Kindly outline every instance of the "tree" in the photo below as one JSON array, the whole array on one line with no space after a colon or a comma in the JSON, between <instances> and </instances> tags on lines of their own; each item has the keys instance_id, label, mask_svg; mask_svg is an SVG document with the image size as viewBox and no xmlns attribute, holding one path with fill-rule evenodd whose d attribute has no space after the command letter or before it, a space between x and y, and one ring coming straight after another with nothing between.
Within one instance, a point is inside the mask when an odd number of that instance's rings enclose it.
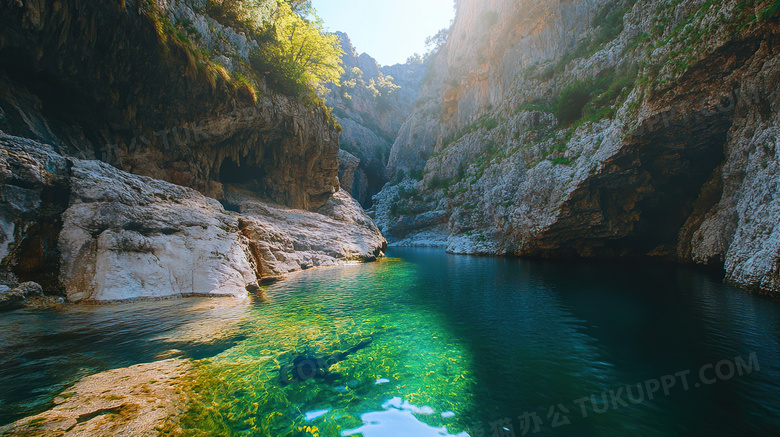
<instances>
[{"instance_id":1,"label":"tree","mask_svg":"<svg viewBox=\"0 0 780 437\"><path fill-rule=\"evenodd\" d=\"M424 58L418 53L414 53L413 55L408 58L407 57L406 64L413 65L422 65L424 62Z\"/></svg>"},{"instance_id":2,"label":"tree","mask_svg":"<svg viewBox=\"0 0 780 437\"><path fill-rule=\"evenodd\" d=\"M586 82L582 81L578 81L562 90L558 101L555 108L555 116L563 123L570 123L582 117L582 112L584 107L587 103L591 96L590 85Z\"/></svg>"},{"instance_id":3,"label":"tree","mask_svg":"<svg viewBox=\"0 0 780 437\"><path fill-rule=\"evenodd\" d=\"M436 51L445 44L449 36L449 29L445 28L440 30L434 35L427 38L425 42L426 46L429 50L429 52L434 52Z\"/></svg>"},{"instance_id":4,"label":"tree","mask_svg":"<svg viewBox=\"0 0 780 437\"><path fill-rule=\"evenodd\" d=\"M277 11L273 14L270 26L273 42L264 46L264 54L287 74L297 82L310 85L318 92L325 92L324 84L332 83L339 87L339 79L344 71L341 59L344 53L341 47L339 38L334 34L328 34L323 31L322 21L315 13L308 1L295 1L291 2L280 0L277 3Z\"/></svg>"},{"instance_id":5,"label":"tree","mask_svg":"<svg viewBox=\"0 0 780 437\"><path fill-rule=\"evenodd\" d=\"M385 76L380 73L376 79L370 79L367 87L367 91L371 92L376 102L376 107L380 112L384 112L390 109L391 105L389 97L396 91L401 88L401 87L393 83L393 76Z\"/></svg>"},{"instance_id":6,"label":"tree","mask_svg":"<svg viewBox=\"0 0 780 437\"><path fill-rule=\"evenodd\" d=\"M247 30L251 33L255 33L269 17L276 5L276 0L209 0L206 4L206 10L208 14L222 24L231 27L238 29Z\"/></svg>"}]
</instances>

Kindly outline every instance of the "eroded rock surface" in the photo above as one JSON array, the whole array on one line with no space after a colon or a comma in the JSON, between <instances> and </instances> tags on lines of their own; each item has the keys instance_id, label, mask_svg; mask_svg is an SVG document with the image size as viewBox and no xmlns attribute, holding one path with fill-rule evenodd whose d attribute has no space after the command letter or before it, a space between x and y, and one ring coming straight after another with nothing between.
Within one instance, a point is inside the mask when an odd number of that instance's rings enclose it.
<instances>
[{"instance_id":1,"label":"eroded rock surface","mask_svg":"<svg viewBox=\"0 0 780 437\"><path fill-rule=\"evenodd\" d=\"M70 300L117 300L140 297L151 298L182 295L237 295L257 279L244 252L246 245L238 231L239 218L225 212L220 203L188 188L119 171L102 162L75 160L71 182L71 205L65 213L59 243L63 258L61 278Z\"/></svg>"},{"instance_id":2,"label":"eroded rock surface","mask_svg":"<svg viewBox=\"0 0 780 437\"><path fill-rule=\"evenodd\" d=\"M45 145L16 137L0 136L7 163L12 162L18 177L59 183L67 206L45 242L58 257L52 258L40 253L35 259L47 274L57 277L52 290L60 289L72 301L102 301L194 295L225 296L242 296L266 279L277 279L290 272L313 267L332 266L354 261L371 260L382 254L385 242L379 231L355 200L345 193L336 193L317 213L262 202L252 192L230 189L230 200L241 213L226 211L221 203L192 189L122 171L102 162L60 157ZM7 250L1 264L12 267L29 253L15 249L32 237L24 226L26 216L14 213L18 197L6 196L0 206L10 216L6 240ZM33 190L23 199L40 204L40 191ZM30 218L35 219L45 213L31 207Z\"/></svg>"},{"instance_id":3,"label":"eroded rock surface","mask_svg":"<svg viewBox=\"0 0 780 437\"><path fill-rule=\"evenodd\" d=\"M309 268L338 265L346 261L373 261L386 250L386 242L376 226L364 212L356 200L344 191L339 191L317 213L269 205L236 193L232 194L241 211L240 226L242 235L246 237L260 277L264 279L283 277L287 273Z\"/></svg>"},{"instance_id":4,"label":"eroded rock surface","mask_svg":"<svg viewBox=\"0 0 780 437\"><path fill-rule=\"evenodd\" d=\"M26 139L4 136L0 131L0 261L0 281L12 287L20 282L35 281L41 284L45 290L57 292L60 288L58 278L60 258L57 242L62 223L62 214L68 206L69 192L70 162L48 146Z\"/></svg>"},{"instance_id":5,"label":"eroded rock surface","mask_svg":"<svg viewBox=\"0 0 780 437\"><path fill-rule=\"evenodd\" d=\"M5 285L0 285L0 311L4 311L13 309L22 308L30 299L41 298L43 297L43 291L41 286L34 282L25 282L14 288L11 288Z\"/></svg>"},{"instance_id":6,"label":"eroded rock surface","mask_svg":"<svg viewBox=\"0 0 780 437\"><path fill-rule=\"evenodd\" d=\"M111 370L84 378L56 398L54 408L43 413L20 420L0 431L9 436L156 436L165 423L179 415L184 407L184 400L176 384L190 368L190 362L174 359Z\"/></svg>"},{"instance_id":7,"label":"eroded rock surface","mask_svg":"<svg viewBox=\"0 0 780 437\"><path fill-rule=\"evenodd\" d=\"M780 31L777 15L764 16L770 2L710 2L695 0L667 4L646 0L553 1L527 2L462 0L446 43L441 47L415 107L400 132L391 152L388 170L398 176L416 169L423 177L387 185L375 199L375 220L392 244L444 244L449 252L568 258L654 257L724 269L727 281L759 291L778 293L780 266L778 160L780 97L776 85L780 79Z\"/></svg>"},{"instance_id":8,"label":"eroded rock surface","mask_svg":"<svg viewBox=\"0 0 780 437\"><path fill-rule=\"evenodd\" d=\"M97 2L89 0L65 0L53 5L43 1L0 2L0 58L8 61L0 62L0 131L50 144L63 155L102 160L124 170L193 188L219 199L223 184L242 184L267 200L297 208L315 210L323 205L337 188L339 139L336 125L322 105L313 105L269 87L262 77L249 86L232 64L248 64L253 43L245 36L204 14L200 0Z\"/></svg>"}]
</instances>

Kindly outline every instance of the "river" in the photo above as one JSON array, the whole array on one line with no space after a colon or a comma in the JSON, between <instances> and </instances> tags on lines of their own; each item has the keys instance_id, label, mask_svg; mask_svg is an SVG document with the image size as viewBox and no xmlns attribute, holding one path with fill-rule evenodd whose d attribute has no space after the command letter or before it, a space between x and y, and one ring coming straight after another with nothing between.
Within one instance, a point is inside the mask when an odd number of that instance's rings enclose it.
<instances>
[{"instance_id":1,"label":"river","mask_svg":"<svg viewBox=\"0 0 780 437\"><path fill-rule=\"evenodd\" d=\"M85 375L173 356L195 359L194 370L180 384L191 400L180 424L185 435L348 436L519 436L523 435L598 436L780 436L780 302L725 285L708 273L665 264L577 263L447 255L436 249L393 249L377 263L303 272L266 288L266 299L189 299L102 306L70 306L54 311L19 310L0 316L0 426L51 407L54 396Z\"/></svg>"}]
</instances>

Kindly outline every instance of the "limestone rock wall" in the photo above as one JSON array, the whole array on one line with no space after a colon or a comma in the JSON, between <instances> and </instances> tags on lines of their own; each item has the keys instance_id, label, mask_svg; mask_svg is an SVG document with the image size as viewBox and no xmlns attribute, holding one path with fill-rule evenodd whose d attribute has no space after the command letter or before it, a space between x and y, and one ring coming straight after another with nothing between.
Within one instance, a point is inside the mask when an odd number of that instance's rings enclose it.
<instances>
[{"instance_id":1,"label":"limestone rock wall","mask_svg":"<svg viewBox=\"0 0 780 437\"><path fill-rule=\"evenodd\" d=\"M293 207L316 210L337 190L338 130L325 109L270 90L263 80L250 85L233 70L246 61L253 44L245 36L196 11L203 2L199 0L96 2L84 0L1 2L0 22L0 131L52 144L59 153L84 159L99 159L127 171L188 186L219 199L224 184L239 184L250 188L268 200Z\"/></svg>"},{"instance_id":2,"label":"limestone rock wall","mask_svg":"<svg viewBox=\"0 0 780 437\"><path fill-rule=\"evenodd\" d=\"M69 205L70 197L69 183L71 163L48 147L39 145L30 140L0 136L0 282L10 285L34 280L48 290L59 290L58 272L60 263L60 254L57 243L62 225L62 215Z\"/></svg>"},{"instance_id":3,"label":"limestone rock wall","mask_svg":"<svg viewBox=\"0 0 780 437\"><path fill-rule=\"evenodd\" d=\"M340 138L340 147L360 160L354 176L350 181L341 180L341 186L349 191L366 209L372 205L372 198L388 180L386 168L392 145L404 121L413 107L425 69L423 61L380 67L374 58L366 54L358 54L346 34L338 32L345 54L342 58L345 70L340 87L331 86L327 98L329 105L333 107L336 118L343 128Z\"/></svg>"},{"instance_id":4,"label":"limestone rock wall","mask_svg":"<svg viewBox=\"0 0 780 437\"><path fill-rule=\"evenodd\" d=\"M104 301L196 295L219 296L241 296L257 288L259 282L278 279L291 272L314 267L339 265L346 262L372 260L381 255L386 243L376 227L355 200L345 193L337 193L316 213L263 202L253 193L230 188L225 204L235 206L242 213L226 211L220 202L189 188L119 170L103 162L61 157L51 147L27 139L2 135L0 139L0 165L4 176L0 209L3 213L0 261L3 282L11 283L32 279L40 280L47 294L63 294L71 301Z\"/></svg>"},{"instance_id":5,"label":"limestone rock wall","mask_svg":"<svg viewBox=\"0 0 780 437\"><path fill-rule=\"evenodd\" d=\"M780 102L777 92L779 19L762 15L771 2L635 1L510 2L461 0L446 44L441 48L416 105L393 146L388 167L389 172L422 168L422 177L388 185L376 196L375 220L392 244L445 245L450 252L574 258L654 257L723 269L728 281L763 292L778 293L779 249L776 232L778 220L777 150Z\"/></svg>"}]
</instances>

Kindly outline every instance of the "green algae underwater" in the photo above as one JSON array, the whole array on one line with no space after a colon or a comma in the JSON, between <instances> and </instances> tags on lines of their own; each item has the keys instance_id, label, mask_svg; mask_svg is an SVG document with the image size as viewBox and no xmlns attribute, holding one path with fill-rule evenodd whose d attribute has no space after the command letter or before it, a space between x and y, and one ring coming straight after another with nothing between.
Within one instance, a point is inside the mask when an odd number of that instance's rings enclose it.
<instances>
[{"instance_id":1,"label":"green algae underwater","mask_svg":"<svg viewBox=\"0 0 780 437\"><path fill-rule=\"evenodd\" d=\"M189 408L177 427L163 433L190 435L337 436L348 430L363 427L361 415L370 411L381 411L390 398L400 398L407 402L393 406L410 410L403 417L407 431L448 436L443 427L465 428L467 424L458 420L457 412L467 407L473 391L469 357L463 343L443 329L436 315L414 305L410 291L415 285L418 266L393 258L384 258L373 264L323 270L295 276L280 284L268 288L266 300L256 302L241 330L247 339L219 355L196 363L193 375L181 386L191 397ZM303 370L303 378L282 371L298 356L311 357L311 361L322 360L329 368L316 376L307 368ZM369 345L351 353L350 349L362 344Z\"/></svg>"}]
</instances>

